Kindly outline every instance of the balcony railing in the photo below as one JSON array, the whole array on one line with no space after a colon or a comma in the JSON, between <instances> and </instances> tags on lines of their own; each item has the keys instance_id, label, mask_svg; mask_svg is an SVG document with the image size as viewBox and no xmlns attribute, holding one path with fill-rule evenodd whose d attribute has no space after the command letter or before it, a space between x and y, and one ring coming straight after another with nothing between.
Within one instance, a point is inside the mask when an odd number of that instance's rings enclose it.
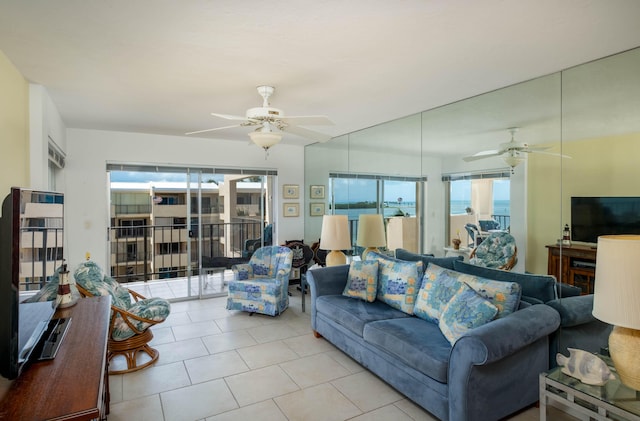
<instances>
[{"instance_id":1,"label":"balcony railing","mask_svg":"<svg viewBox=\"0 0 640 421\"><path fill-rule=\"evenodd\" d=\"M215 258L241 258L246 239L261 238L264 226L262 221L240 220L228 223L215 223L203 224L201 233L196 225L188 230L185 225L165 226L144 225L135 227L134 233L131 227L111 227L111 275L121 283L188 276L189 266L186 260L187 244L191 244L191 272L196 275L202 259L202 267L213 267L219 260ZM201 252L197 251L200 243L202 247ZM160 262L166 262L160 267Z\"/></svg>"}]
</instances>

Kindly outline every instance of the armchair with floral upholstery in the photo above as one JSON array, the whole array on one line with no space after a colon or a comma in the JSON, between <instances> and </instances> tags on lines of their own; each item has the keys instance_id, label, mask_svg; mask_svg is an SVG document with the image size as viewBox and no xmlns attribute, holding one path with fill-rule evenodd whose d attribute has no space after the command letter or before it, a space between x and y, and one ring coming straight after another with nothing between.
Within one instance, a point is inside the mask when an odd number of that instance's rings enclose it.
<instances>
[{"instance_id":1,"label":"armchair with floral upholstery","mask_svg":"<svg viewBox=\"0 0 640 421\"><path fill-rule=\"evenodd\" d=\"M102 269L95 263L91 261L86 261L79 265L74 274L76 285L81 295L86 296L111 296L111 313L108 343L108 361L120 355L125 357L127 368L123 370L110 370L109 374L122 374L142 369L154 363L159 357L159 352L147 344L154 338L150 327L164 321L170 313L170 303L164 298L146 298L136 292L123 287L111 277L103 273ZM149 358L138 360L138 353L146 353Z\"/></svg>"},{"instance_id":2,"label":"armchair with floral upholstery","mask_svg":"<svg viewBox=\"0 0 640 421\"><path fill-rule=\"evenodd\" d=\"M274 316L280 314L288 307L289 301L288 290L293 254L289 248L282 246L266 246L258 249L254 252L249 262L232 266L234 274L234 279L228 283L228 296L226 308L230 310L239 310L254 313L259 313Z\"/></svg>"},{"instance_id":3,"label":"armchair with floral upholstery","mask_svg":"<svg viewBox=\"0 0 640 421\"><path fill-rule=\"evenodd\" d=\"M505 270L511 270L515 265L517 261L517 250L515 238L507 232L501 232L492 233L481 242L471 253L469 259L469 263L474 265Z\"/></svg>"}]
</instances>

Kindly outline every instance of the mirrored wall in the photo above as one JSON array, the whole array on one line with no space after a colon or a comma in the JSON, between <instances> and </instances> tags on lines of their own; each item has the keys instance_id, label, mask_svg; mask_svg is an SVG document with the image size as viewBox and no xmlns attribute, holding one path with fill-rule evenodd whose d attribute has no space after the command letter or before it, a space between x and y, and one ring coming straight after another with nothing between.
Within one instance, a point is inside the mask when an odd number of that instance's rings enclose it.
<instances>
[{"instance_id":1,"label":"mirrored wall","mask_svg":"<svg viewBox=\"0 0 640 421\"><path fill-rule=\"evenodd\" d=\"M509 229L516 239L518 248L518 264L514 270L547 274L549 249L561 238L564 224L571 226L572 197L623 196L640 196L637 182L640 169L636 162L640 153L640 49L636 49L559 72L339 137L326 143L307 146L305 156L305 191L309 192L312 185L326 186L327 193L323 199L313 199L306 193L305 240L311 242L319 239L322 217L310 215L313 204L324 203L326 213L331 213L330 174L370 175L409 178L423 180L416 194L419 229L419 252L443 255L445 247L450 245L449 216L450 193L446 178L505 172L509 173ZM538 151L522 154L524 159L512 169L505 159L492 153L511 139L510 128L516 128L514 140ZM484 158L470 161L462 159L479 153L486 154ZM560 268L559 278L569 276L566 268ZM587 242L573 241L573 245L592 246Z\"/></svg>"}]
</instances>

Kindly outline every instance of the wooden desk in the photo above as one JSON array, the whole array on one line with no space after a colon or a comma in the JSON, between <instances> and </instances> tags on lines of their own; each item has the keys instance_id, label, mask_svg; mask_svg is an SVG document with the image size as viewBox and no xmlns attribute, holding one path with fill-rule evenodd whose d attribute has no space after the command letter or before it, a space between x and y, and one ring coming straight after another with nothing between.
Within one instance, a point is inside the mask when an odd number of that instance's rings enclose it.
<instances>
[{"instance_id":1,"label":"wooden desk","mask_svg":"<svg viewBox=\"0 0 640 421\"><path fill-rule=\"evenodd\" d=\"M46 419L67 420L82 420L105 419L109 411L109 398L107 364L106 359L110 309L110 297L82 298L72 307L56 311L54 317L72 317L71 324L55 358L48 361L33 361L11 385L0 405L0 420L42 420Z\"/></svg>"},{"instance_id":2,"label":"wooden desk","mask_svg":"<svg viewBox=\"0 0 640 421\"><path fill-rule=\"evenodd\" d=\"M583 294L592 294L595 280L595 266L597 250L593 247L580 245L562 246L561 251L559 245L547 245L548 251L548 274L555 276L557 280L568 284L577 286L581 288ZM585 267L575 264L578 262L584 262L591 263L594 265Z\"/></svg>"}]
</instances>

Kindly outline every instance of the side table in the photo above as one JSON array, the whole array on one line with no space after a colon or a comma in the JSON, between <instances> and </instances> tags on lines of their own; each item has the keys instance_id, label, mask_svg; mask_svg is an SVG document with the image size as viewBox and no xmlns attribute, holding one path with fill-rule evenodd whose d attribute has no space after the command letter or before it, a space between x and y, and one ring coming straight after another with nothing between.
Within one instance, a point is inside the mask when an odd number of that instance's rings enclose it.
<instances>
[{"instance_id":1,"label":"side table","mask_svg":"<svg viewBox=\"0 0 640 421\"><path fill-rule=\"evenodd\" d=\"M471 248L467 247L461 247L458 249L456 249L452 247L444 247L444 256L463 256L465 262L469 260L469 256L471 252Z\"/></svg>"},{"instance_id":2,"label":"side table","mask_svg":"<svg viewBox=\"0 0 640 421\"><path fill-rule=\"evenodd\" d=\"M579 413L596 420L627 420L640 421L640 392L634 390L621 383L609 357L597 355L606 362L616 377L602 386L595 386L584 384L577 379L562 373L561 366L540 374L539 380L540 394L540 421L546 421L546 405L553 400Z\"/></svg>"}]
</instances>

